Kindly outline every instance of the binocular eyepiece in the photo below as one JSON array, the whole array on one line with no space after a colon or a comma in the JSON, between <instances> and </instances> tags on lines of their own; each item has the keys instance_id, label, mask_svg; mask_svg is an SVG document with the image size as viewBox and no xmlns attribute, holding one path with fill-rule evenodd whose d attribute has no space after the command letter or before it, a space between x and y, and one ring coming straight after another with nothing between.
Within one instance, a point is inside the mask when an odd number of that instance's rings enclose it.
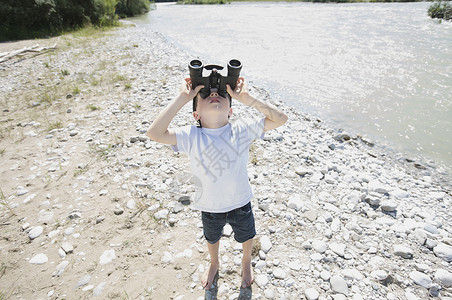
<instances>
[{"instance_id":1,"label":"binocular eyepiece","mask_svg":"<svg viewBox=\"0 0 452 300\"><path fill-rule=\"evenodd\" d=\"M219 73L223 68L222 66L214 65L210 65L204 66L200 60L192 60L189 64L189 69L192 86L193 90L197 85L205 85L200 91L201 98L207 98L210 94L212 89L217 89L218 94L222 97L226 97L227 93L226 86L228 83L232 89L235 89L237 82L242 66L241 61L234 59L228 62L227 69L227 76L224 76ZM203 69L212 71L208 76L203 76Z\"/></svg>"}]
</instances>

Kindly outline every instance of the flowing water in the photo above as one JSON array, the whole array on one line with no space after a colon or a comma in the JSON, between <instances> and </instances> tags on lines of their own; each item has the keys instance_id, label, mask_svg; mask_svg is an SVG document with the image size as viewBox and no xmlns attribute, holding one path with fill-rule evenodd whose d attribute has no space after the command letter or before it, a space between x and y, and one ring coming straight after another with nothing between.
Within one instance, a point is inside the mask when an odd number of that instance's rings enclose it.
<instances>
[{"instance_id":1,"label":"flowing water","mask_svg":"<svg viewBox=\"0 0 452 300\"><path fill-rule=\"evenodd\" d=\"M192 5L158 4L157 9L142 17L133 19L137 24L162 33L177 46L193 54L193 58L200 58L206 63L220 63L224 65L232 58L241 59L243 66L242 74L256 85L266 88L272 97L352 133L365 135L408 156L420 156L433 160L450 171L452 166L452 22L439 22L428 17L427 11L431 3L383 3L327 4L292 2L238 2L227 5Z\"/></svg>"}]
</instances>

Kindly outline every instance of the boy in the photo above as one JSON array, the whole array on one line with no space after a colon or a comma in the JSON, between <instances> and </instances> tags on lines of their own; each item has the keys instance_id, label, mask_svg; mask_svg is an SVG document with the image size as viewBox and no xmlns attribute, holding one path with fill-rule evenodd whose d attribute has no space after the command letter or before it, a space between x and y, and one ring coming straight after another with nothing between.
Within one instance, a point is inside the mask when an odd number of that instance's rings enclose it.
<instances>
[{"instance_id":1,"label":"boy","mask_svg":"<svg viewBox=\"0 0 452 300\"><path fill-rule=\"evenodd\" d=\"M283 125L287 120L287 116L274 106L256 99L249 94L243 77L239 77L235 91L227 84L227 94L223 97L219 95L216 89L210 89L210 95L203 99L198 93L205 86L200 85L193 89L189 78L185 79L181 92L157 117L148 130L147 135L154 141L170 145L175 149L187 153L190 159L191 171L194 177L195 193L193 208L202 211L203 228L211 260L210 265L202 280L202 285L206 290L210 289L214 280L218 276L219 262L219 241L222 235L223 226L228 222L233 229L235 239L243 246L242 269L242 288L250 287L254 279L251 266L251 256L253 240L255 234L254 219L251 207L252 190L249 182L246 168L248 161L248 155L249 147L254 139L261 138L265 132ZM266 116L259 120L239 120L233 124L229 123L229 118L232 114L231 97L248 106L253 107ZM193 99L193 116L200 126L187 126L176 129L168 129L169 124L181 108Z\"/></svg>"}]
</instances>

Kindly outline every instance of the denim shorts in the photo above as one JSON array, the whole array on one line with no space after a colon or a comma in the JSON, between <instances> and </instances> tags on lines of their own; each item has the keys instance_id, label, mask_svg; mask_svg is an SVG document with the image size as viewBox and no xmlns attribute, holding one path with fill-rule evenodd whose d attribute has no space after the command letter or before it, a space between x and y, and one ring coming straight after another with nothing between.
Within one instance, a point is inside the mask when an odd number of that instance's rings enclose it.
<instances>
[{"instance_id":1,"label":"denim shorts","mask_svg":"<svg viewBox=\"0 0 452 300\"><path fill-rule=\"evenodd\" d=\"M237 242L242 243L252 238L256 235L254 218L251 206L251 202L250 202L242 207L241 207L225 213L218 213L202 212L202 219L204 236L209 243L213 244L220 240L223 233L223 229L227 222L230 224L234 233L234 237Z\"/></svg>"}]
</instances>

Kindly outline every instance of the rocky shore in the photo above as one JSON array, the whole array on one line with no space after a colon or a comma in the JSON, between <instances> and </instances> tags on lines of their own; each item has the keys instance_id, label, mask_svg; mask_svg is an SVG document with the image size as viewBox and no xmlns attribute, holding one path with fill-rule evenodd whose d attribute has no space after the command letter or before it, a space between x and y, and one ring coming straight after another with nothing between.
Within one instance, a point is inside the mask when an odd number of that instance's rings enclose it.
<instances>
[{"instance_id":1,"label":"rocky shore","mask_svg":"<svg viewBox=\"0 0 452 300\"><path fill-rule=\"evenodd\" d=\"M207 247L203 238L199 212L189 210L192 187L187 157L148 139L145 133L155 116L176 94L182 79L188 74L186 66L191 57L156 33L130 26L91 37L67 36L49 40L29 42L57 46L56 51L13 58L0 64L1 87L0 150L1 155L0 242L0 299L203 299L200 277L208 265ZM364 138L325 126L322 121L279 103L275 103L290 116L288 123L253 144L250 155L249 174L255 193L253 203L258 233L253 261L255 278L253 299L452 299L452 188L447 179L430 166L389 153ZM227 226L220 247L219 299L236 299L239 291L241 250ZM172 126L194 124L188 104L176 117ZM255 113L235 102L233 106L235 118ZM250 83L252 93L265 100L272 101L267 92ZM2 44L0 52L15 50L15 44Z\"/></svg>"}]
</instances>

